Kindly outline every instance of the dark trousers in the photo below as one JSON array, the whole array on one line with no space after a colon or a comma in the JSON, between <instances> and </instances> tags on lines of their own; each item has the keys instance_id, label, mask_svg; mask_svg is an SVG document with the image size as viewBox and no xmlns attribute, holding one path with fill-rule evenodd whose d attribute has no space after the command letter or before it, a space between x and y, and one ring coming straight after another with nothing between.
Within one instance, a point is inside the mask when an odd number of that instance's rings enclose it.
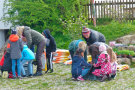
<instances>
[{"instance_id":1,"label":"dark trousers","mask_svg":"<svg viewBox=\"0 0 135 90\"><path fill-rule=\"evenodd\" d=\"M74 51L70 50L69 50L71 57L71 59L73 59L74 53Z\"/></svg>"},{"instance_id":2,"label":"dark trousers","mask_svg":"<svg viewBox=\"0 0 135 90\"><path fill-rule=\"evenodd\" d=\"M53 69L53 64L52 64L53 56L51 56L51 53L46 53L46 57L47 57L47 70L49 70L49 69ZM52 65L52 66L51 66Z\"/></svg>"},{"instance_id":3,"label":"dark trousers","mask_svg":"<svg viewBox=\"0 0 135 90\"><path fill-rule=\"evenodd\" d=\"M37 71L42 71L42 63L41 58L45 45L45 41L44 40L40 42L37 46L36 56L37 66Z\"/></svg>"}]
</instances>

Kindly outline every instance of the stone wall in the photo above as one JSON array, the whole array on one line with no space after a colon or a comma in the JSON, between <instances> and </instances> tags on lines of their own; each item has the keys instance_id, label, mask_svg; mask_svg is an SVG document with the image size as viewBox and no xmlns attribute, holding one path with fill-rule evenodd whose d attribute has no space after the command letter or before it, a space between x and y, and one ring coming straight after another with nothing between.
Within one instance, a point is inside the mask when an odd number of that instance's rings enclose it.
<instances>
[{"instance_id":1,"label":"stone wall","mask_svg":"<svg viewBox=\"0 0 135 90\"><path fill-rule=\"evenodd\" d=\"M118 47L118 50L128 50L135 51L135 46L131 45L130 46L120 47Z\"/></svg>"},{"instance_id":2,"label":"stone wall","mask_svg":"<svg viewBox=\"0 0 135 90\"><path fill-rule=\"evenodd\" d=\"M132 62L135 63L135 58L130 58L132 59L126 58L118 58L117 61L118 64L124 64L122 63L126 64L131 65Z\"/></svg>"},{"instance_id":3,"label":"stone wall","mask_svg":"<svg viewBox=\"0 0 135 90\"><path fill-rule=\"evenodd\" d=\"M135 34L133 35L127 35L119 38L115 41L118 43L125 44L123 45L135 44Z\"/></svg>"}]
</instances>

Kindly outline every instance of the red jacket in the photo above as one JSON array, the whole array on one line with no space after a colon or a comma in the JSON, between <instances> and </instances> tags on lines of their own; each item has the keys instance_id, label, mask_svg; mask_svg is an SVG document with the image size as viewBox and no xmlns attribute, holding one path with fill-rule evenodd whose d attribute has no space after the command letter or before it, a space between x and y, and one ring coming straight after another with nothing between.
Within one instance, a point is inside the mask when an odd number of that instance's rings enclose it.
<instances>
[{"instance_id":1,"label":"red jacket","mask_svg":"<svg viewBox=\"0 0 135 90\"><path fill-rule=\"evenodd\" d=\"M0 61L0 66L3 66L4 62L4 55L7 53L5 52Z\"/></svg>"}]
</instances>

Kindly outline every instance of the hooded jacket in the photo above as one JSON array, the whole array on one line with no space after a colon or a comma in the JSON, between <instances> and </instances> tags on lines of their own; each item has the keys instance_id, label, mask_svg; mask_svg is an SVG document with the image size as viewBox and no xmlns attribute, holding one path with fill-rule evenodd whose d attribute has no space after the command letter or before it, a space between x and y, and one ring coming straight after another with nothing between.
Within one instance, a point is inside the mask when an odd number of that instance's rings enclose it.
<instances>
[{"instance_id":1,"label":"hooded jacket","mask_svg":"<svg viewBox=\"0 0 135 90\"><path fill-rule=\"evenodd\" d=\"M34 54L27 46L28 45L24 45L22 53L22 55L21 59L26 60L34 60L35 59L35 55Z\"/></svg>"},{"instance_id":2,"label":"hooded jacket","mask_svg":"<svg viewBox=\"0 0 135 90\"><path fill-rule=\"evenodd\" d=\"M91 65L86 62L83 57L81 57L77 55L76 54L73 58L72 63L72 75L74 76L80 76L82 73L82 68L85 67L91 67ZM76 78L78 77L74 77Z\"/></svg>"},{"instance_id":3,"label":"hooded jacket","mask_svg":"<svg viewBox=\"0 0 135 90\"><path fill-rule=\"evenodd\" d=\"M46 38L50 40L50 41L49 45L46 45L46 53L49 54L52 52L55 52L56 50L56 43L54 39L51 35L49 29L47 29L43 31L44 34Z\"/></svg>"},{"instance_id":4,"label":"hooded jacket","mask_svg":"<svg viewBox=\"0 0 135 90\"><path fill-rule=\"evenodd\" d=\"M86 41L88 46L96 42L101 42L105 43L105 38L103 34L94 30L90 29L90 33L91 31L90 36L88 39L86 38L82 35L82 36L85 40Z\"/></svg>"},{"instance_id":5,"label":"hooded jacket","mask_svg":"<svg viewBox=\"0 0 135 90\"><path fill-rule=\"evenodd\" d=\"M80 38L79 40L75 40L70 43L69 46L69 50L76 52L76 51L79 46L79 44L82 40Z\"/></svg>"},{"instance_id":6,"label":"hooded jacket","mask_svg":"<svg viewBox=\"0 0 135 90\"><path fill-rule=\"evenodd\" d=\"M73 51L75 53L79 46L79 43L84 40L78 39L80 40L75 40L70 43L68 49L69 47L69 51ZM87 47L84 53L84 58L87 62ZM70 52L70 54L71 54L71 53Z\"/></svg>"},{"instance_id":7,"label":"hooded jacket","mask_svg":"<svg viewBox=\"0 0 135 90\"><path fill-rule=\"evenodd\" d=\"M20 59L21 57L21 52L23 48L22 40L18 38L20 37L19 36L14 34L11 34L9 38L7 47L9 52L10 52L11 59Z\"/></svg>"},{"instance_id":8,"label":"hooded jacket","mask_svg":"<svg viewBox=\"0 0 135 90\"><path fill-rule=\"evenodd\" d=\"M25 36L27 40L27 44L29 48L33 45L37 45L42 41L44 40L45 42L45 40L44 36L40 33L34 30L30 29L31 28L26 26L24 27L23 36Z\"/></svg>"}]
</instances>

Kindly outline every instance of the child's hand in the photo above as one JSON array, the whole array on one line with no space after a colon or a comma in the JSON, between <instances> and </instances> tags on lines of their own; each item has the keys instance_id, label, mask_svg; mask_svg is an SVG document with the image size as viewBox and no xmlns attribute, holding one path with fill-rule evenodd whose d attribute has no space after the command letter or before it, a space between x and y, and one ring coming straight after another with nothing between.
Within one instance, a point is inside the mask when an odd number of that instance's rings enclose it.
<instances>
[{"instance_id":1,"label":"child's hand","mask_svg":"<svg viewBox=\"0 0 135 90\"><path fill-rule=\"evenodd\" d=\"M95 63L93 63L93 66L95 66Z\"/></svg>"}]
</instances>

